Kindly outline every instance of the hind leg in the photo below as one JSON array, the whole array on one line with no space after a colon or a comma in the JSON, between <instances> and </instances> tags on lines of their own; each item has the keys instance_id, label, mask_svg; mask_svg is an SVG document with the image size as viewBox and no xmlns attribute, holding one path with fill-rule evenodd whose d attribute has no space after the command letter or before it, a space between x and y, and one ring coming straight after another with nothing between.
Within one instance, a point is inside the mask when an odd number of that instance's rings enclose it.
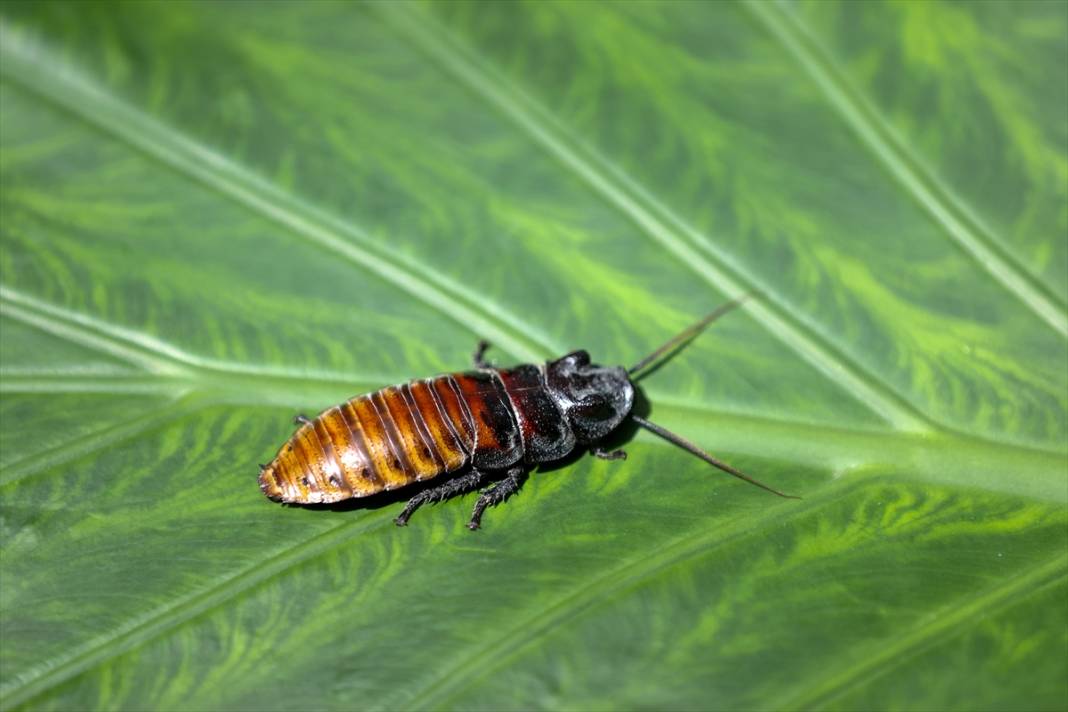
<instances>
[{"instance_id":1,"label":"hind leg","mask_svg":"<svg viewBox=\"0 0 1068 712\"><path fill-rule=\"evenodd\" d=\"M487 507L496 505L502 502L519 490L527 475L526 471L521 467L514 467L509 469L506 476L491 489L483 493L477 501L470 520L467 526L472 530L480 529L482 515Z\"/></svg>"},{"instance_id":2,"label":"hind leg","mask_svg":"<svg viewBox=\"0 0 1068 712\"><path fill-rule=\"evenodd\" d=\"M415 510L425 503L441 501L463 493L479 486L485 475L477 470L473 470L461 476L446 481L434 487L424 490L411 498L400 515L393 520L399 526L405 526Z\"/></svg>"}]
</instances>

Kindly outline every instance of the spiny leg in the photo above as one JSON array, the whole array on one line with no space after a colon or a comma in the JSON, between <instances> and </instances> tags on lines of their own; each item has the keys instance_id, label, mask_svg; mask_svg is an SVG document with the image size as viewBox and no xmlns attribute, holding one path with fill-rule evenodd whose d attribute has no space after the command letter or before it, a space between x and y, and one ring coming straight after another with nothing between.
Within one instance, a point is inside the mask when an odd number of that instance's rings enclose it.
<instances>
[{"instance_id":1,"label":"spiny leg","mask_svg":"<svg viewBox=\"0 0 1068 712\"><path fill-rule=\"evenodd\" d=\"M492 364L484 359L484 355L489 346L489 342L480 339L473 354L473 363L478 368L491 368Z\"/></svg>"},{"instance_id":2,"label":"spiny leg","mask_svg":"<svg viewBox=\"0 0 1068 712\"><path fill-rule=\"evenodd\" d=\"M514 467L508 471L507 475L490 490L481 494L475 506L470 520L467 526L472 530L480 528L482 515L487 507L496 505L504 501L510 496L518 491L526 477L528 473L521 467Z\"/></svg>"},{"instance_id":3,"label":"spiny leg","mask_svg":"<svg viewBox=\"0 0 1068 712\"><path fill-rule=\"evenodd\" d=\"M394 521L398 526L405 526L414 511L427 502L442 501L475 488L482 482L485 475L477 470L473 470L461 476L446 481L434 487L424 490L411 498L402 512Z\"/></svg>"},{"instance_id":4,"label":"spiny leg","mask_svg":"<svg viewBox=\"0 0 1068 712\"><path fill-rule=\"evenodd\" d=\"M589 453L599 458L607 460L625 460L627 457L627 452L621 449L609 450L597 446L592 448Z\"/></svg>"}]
</instances>

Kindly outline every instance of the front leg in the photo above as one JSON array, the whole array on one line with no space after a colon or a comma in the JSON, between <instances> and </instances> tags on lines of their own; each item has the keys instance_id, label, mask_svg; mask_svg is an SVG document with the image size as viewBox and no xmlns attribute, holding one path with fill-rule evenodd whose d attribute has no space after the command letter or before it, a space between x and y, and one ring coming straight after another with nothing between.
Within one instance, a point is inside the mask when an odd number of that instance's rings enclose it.
<instances>
[{"instance_id":1,"label":"front leg","mask_svg":"<svg viewBox=\"0 0 1068 712\"><path fill-rule=\"evenodd\" d=\"M475 488L482 482L484 474L473 468L471 471L461 476L446 481L434 487L426 489L411 498L402 512L394 521L398 526L405 526L414 511L427 502L442 501Z\"/></svg>"},{"instance_id":2,"label":"front leg","mask_svg":"<svg viewBox=\"0 0 1068 712\"><path fill-rule=\"evenodd\" d=\"M496 505L504 501L510 496L518 491L526 477L528 473L522 467L518 466L510 469L505 477L491 489L481 494L475 506L470 520L467 526L472 530L480 529L482 515L487 507Z\"/></svg>"}]
</instances>

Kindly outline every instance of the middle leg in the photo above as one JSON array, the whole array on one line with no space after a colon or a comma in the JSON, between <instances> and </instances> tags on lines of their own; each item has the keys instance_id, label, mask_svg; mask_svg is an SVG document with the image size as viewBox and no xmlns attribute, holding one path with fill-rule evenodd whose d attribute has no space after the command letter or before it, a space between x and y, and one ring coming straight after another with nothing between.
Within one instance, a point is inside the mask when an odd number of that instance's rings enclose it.
<instances>
[{"instance_id":1,"label":"middle leg","mask_svg":"<svg viewBox=\"0 0 1068 712\"><path fill-rule=\"evenodd\" d=\"M461 476L446 481L434 487L426 489L411 498L402 512L394 521L398 526L405 526L416 509L428 502L442 501L478 487L484 479L484 474L473 468L471 471Z\"/></svg>"},{"instance_id":2,"label":"middle leg","mask_svg":"<svg viewBox=\"0 0 1068 712\"><path fill-rule=\"evenodd\" d=\"M477 369L492 368L492 364L485 359L484 356L486 351L489 347L489 342L480 339L472 356L473 363Z\"/></svg>"},{"instance_id":3,"label":"middle leg","mask_svg":"<svg viewBox=\"0 0 1068 712\"><path fill-rule=\"evenodd\" d=\"M528 473L523 467L518 466L509 469L504 479L500 481L491 489L481 494L476 504L467 527L472 530L480 529L482 515L487 507L496 505L502 502L519 490Z\"/></svg>"}]
</instances>

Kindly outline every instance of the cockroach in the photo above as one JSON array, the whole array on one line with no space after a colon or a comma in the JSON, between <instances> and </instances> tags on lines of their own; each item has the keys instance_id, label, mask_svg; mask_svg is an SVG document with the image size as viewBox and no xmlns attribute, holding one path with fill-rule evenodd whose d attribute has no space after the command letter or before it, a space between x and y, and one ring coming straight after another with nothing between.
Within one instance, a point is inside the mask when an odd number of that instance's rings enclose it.
<instances>
[{"instance_id":1,"label":"cockroach","mask_svg":"<svg viewBox=\"0 0 1068 712\"><path fill-rule=\"evenodd\" d=\"M491 480L495 486L480 493L467 527L478 530L484 511L516 493L532 467L564 458L579 447L589 447L592 455L611 460L626 459L624 450L606 450L598 444L628 419L719 469L780 496L794 498L756 480L707 453L689 441L633 413L635 383L688 344L712 322L744 301L745 296L722 306L673 337L629 369L596 365L585 350L577 350L542 365L524 364L505 369L494 367L483 358L488 344L481 341L473 356L475 370L416 380L355 397L312 418L296 416L297 430L268 465L260 465L259 488L272 500L296 504L327 503L363 497L447 475L443 481L414 495L394 521L402 527L422 504L458 496Z\"/></svg>"}]
</instances>

